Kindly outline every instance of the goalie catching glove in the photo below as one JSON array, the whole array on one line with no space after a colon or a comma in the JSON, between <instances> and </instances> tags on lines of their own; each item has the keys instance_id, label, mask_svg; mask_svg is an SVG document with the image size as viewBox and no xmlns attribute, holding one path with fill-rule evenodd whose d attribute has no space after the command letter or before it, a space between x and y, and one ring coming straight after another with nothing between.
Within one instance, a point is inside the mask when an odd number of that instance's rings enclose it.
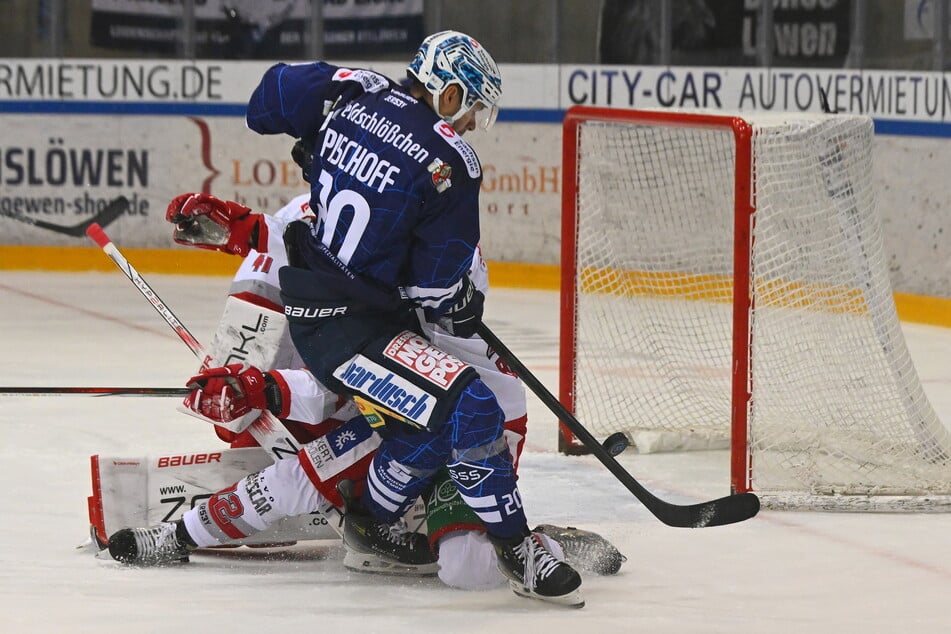
<instances>
[{"instance_id":1,"label":"goalie catching glove","mask_svg":"<svg viewBox=\"0 0 951 634\"><path fill-rule=\"evenodd\" d=\"M250 209L234 202L221 200L209 194L195 193L187 193L178 196L171 201L166 211L166 220L176 225L172 239L179 244L244 256L254 249L261 251L266 250L268 232L263 214L252 213Z\"/></svg>"},{"instance_id":2,"label":"goalie catching glove","mask_svg":"<svg viewBox=\"0 0 951 634\"><path fill-rule=\"evenodd\" d=\"M185 413L226 428L235 433L240 433L259 417L265 408L280 418L283 414L284 404L289 403L290 395L286 384L269 372L262 372L257 368L240 364L233 364L222 367L210 368L191 378L185 386L192 390L183 403Z\"/></svg>"}]
</instances>

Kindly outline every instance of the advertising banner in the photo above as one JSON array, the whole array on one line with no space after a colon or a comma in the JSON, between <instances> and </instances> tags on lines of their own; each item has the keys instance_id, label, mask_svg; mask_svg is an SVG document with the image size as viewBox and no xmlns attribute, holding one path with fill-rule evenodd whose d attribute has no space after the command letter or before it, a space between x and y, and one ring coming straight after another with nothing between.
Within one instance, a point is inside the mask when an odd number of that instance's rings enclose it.
<instances>
[{"instance_id":1,"label":"advertising banner","mask_svg":"<svg viewBox=\"0 0 951 634\"><path fill-rule=\"evenodd\" d=\"M680 65L752 66L759 62L763 0L693 0L675 4L671 17L674 46L671 54L673 63ZM772 65L784 67L842 67L849 52L851 0L813 0L801 2L782 2L771 0L772 4L772 29L768 36L771 40ZM661 3L651 0L603 0L600 19L601 23L599 46L600 60L610 64L657 64L661 62L659 30Z\"/></svg>"},{"instance_id":2,"label":"advertising banner","mask_svg":"<svg viewBox=\"0 0 951 634\"><path fill-rule=\"evenodd\" d=\"M250 206L256 211L272 212L308 187L289 154L294 140L284 136L260 136L249 131L243 122L247 99L270 62L199 61L0 59L0 121L5 133L0 145L0 245L77 245L86 242L33 225L28 219L68 226L80 224L118 195L131 201L130 211L113 222L109 233L122 247L173 247L164 212L170 198L184 192L203 191ZM575 104L615 108L681 108L734 113L753 112L820 111L820 92L825 92L834 110L873 116L876 127L876 179L881 184L879 206L889 241L892 276L898 290L946 296L951 268L948 219L944 204L951 192L941 175L951 158L951 74L935 72L580 65L502 65L505 94L499 122L489 132L466 134L482 161L482 243L488 260L557 265L560 259L561 178L561 121L565 110ZM406 64L359 62L393 78L403 77Z\"/></svg>"},{"instance_id":3,"label":"advertising banner","mask_svg":"<svg viewBox=\"0 0 951 634\"><path fill-rule=\"evenodd\" d=\"M196 53L198 57L229 59L301 59L307 55L306 35L309 31L313 4L310 0L194 0ZM323 0L322 7L324 54L353 58L400 52L412 53L423 37L423 0L389 0L385 2L370 2L358 0ZM179 52L184 33L182 0L92 0L91 42L105 48L151 51L163 55L173 55Z\"/></svg>"},{"instance_id":4,"label":"advertising banner","mask_svg":"<svg viewBox=\"0 0 951 634\"><path fill-rule=\"evenodd\" d=\"M11 214L63 225L79 224L121 194L131 202L129 211L113 223L110 235L120 243L137 247L172 247L170 231L164 219L165 209L170 199L183 192L206 192L245 204L259 211L275 211L308 188L290 154L292 141L282 137L260 137L245 129L234 118L181 116L177 117L113 117L105 127L103 117L38 115L4 117L5 138L0 153L0 220L9 227L2 242L9 244L78 244L75 239L15 221Z\"/></svg>"}]
</instances>

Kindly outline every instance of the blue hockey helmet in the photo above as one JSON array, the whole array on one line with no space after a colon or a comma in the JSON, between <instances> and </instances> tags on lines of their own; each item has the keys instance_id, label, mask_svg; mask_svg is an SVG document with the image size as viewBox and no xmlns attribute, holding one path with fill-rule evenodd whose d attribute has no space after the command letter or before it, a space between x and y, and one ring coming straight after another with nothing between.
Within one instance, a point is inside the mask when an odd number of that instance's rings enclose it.
<instances>
[{"instance_id":1,"label":"blue hockey helmet","mask_svg":"<svg viewBox=\"0 0 951 634\"><path fill-rule=\"evenodd\" d=\"M452 84L458 85L462 92L462 108L453 116L443 116L451 124L460 118L479 103L484 107L476 112L477 126L487 130L495 121L502 92L500 71L492 57L476 40L461 32L448 30L436 33L425 38L408 68L408 73L420 81L432 95L437 105L443 91Z\"/></svg>"}]
</instances>

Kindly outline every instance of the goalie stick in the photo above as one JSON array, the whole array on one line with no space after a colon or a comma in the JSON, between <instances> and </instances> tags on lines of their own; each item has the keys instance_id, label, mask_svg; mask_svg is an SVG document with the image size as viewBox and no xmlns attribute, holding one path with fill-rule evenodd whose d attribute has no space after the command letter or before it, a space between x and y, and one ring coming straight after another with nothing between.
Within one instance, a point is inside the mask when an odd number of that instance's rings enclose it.
<instances>
[{"instance_id":1,"label":"goalie stick","mask_svg":"<svg viewBox=\"0 0 951 634\"><path fill-rule=\"evenodd\" d=\"M6 209L0 208L0 215L41 228L72 237L82 237L92 225L106 226L111 223L126 211L129 207L129 200L123 196L119 196L108 204L98 213L77 225L71 226L58 225L19 214Z\"/></svg>"},{"instance_id":2,"label":"goalie stick","mask_svg":"<svg viewBox=\"0 0 951 634\"><path fill-rule=\"evenodd\" d=\"M94 223L85 232L98 245L136 287L181 339L204 365L210 360L202 345L185 327L151 287L139 274L118 249L100 226ZM247 429L262 448L264 448L275 461L289 457L296 457L300 449L292 435L285 427L280 420L265 409L260 416ZM342 536L343 515L336 508L332 507L324 513L329 525Z\"/></svg>"},{"instance_id":3,"label":"goalie stick","mask_svg":"<svg viewBox=\"0 0 951 634\"><path fill-rule=\"evenodd\" d=\"M760 506L758 497L752 493L735 494L703 503L687 505L679 505L662 500L643 487L545 387L484 323L480 323L476 331L543 402L601 462L652 514L665 524L672 527L695 528L725 525L750 519L758 513Z\"/></svg>"},{"instance_id":4,"label":"goalie stick","mask_svg":"<svg viewBox=\"0 0 951 634\"><path fill-rule=\"evenodd\" d=\"M94 396L138 396L155 397L184 396L189 394L191 390L187 388L130 387L0 387L0 395L71 395Z\"/></svg>"}]
</instances>

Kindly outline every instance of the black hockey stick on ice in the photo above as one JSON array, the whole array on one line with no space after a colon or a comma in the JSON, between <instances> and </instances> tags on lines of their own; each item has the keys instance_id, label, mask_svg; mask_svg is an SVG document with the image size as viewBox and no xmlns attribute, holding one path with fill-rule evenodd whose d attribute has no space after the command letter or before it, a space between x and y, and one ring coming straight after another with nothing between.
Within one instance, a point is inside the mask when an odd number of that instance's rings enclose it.
<instances>
[{"instance_id":1,"label":"black hockey stick on ice","mask_svg":"<svg viewBox=\"0 0 951 634\"><path fill-rule=\"evenodd\" d=\"M34 396L67 395L94 396L132 396L160 397L187 396L191 391L187 388L129 387L0 387L0 395L30 395Z\"/></svg>"},{"instance_id":2,"label":"black hockey stick on ice","mask_svg":"<svg viewBox=\"0 0 951 634\"><path fill-rule=\"evenodd\" d=\"M0 209L0 215L58 233L73 237L81 237L85 235L88 228L95 224L102 226L106 226L114 221L129 208L129 200L123 196L119 196L106 205L101 211L79 224L72 226L65 226L51 223L27 216L22 215L12 211Z\"/></svg>"},{"instance_id":3,"label":"black hockey stick on ice","mask_svg":"<svg viewBox=\"0 0 951 634\"><path fill-rule=\"evenodd\" d=\"M540 399L602 463L658 519L669 526L691 528L726 525L750 519L758 513L760 506L759 498L753 493L735 494L703 503L688 505L679 505L662 500L643 487L594 437L519 360L483 322L476 331L499 355Z\"/></svg>"}]
</instances>

